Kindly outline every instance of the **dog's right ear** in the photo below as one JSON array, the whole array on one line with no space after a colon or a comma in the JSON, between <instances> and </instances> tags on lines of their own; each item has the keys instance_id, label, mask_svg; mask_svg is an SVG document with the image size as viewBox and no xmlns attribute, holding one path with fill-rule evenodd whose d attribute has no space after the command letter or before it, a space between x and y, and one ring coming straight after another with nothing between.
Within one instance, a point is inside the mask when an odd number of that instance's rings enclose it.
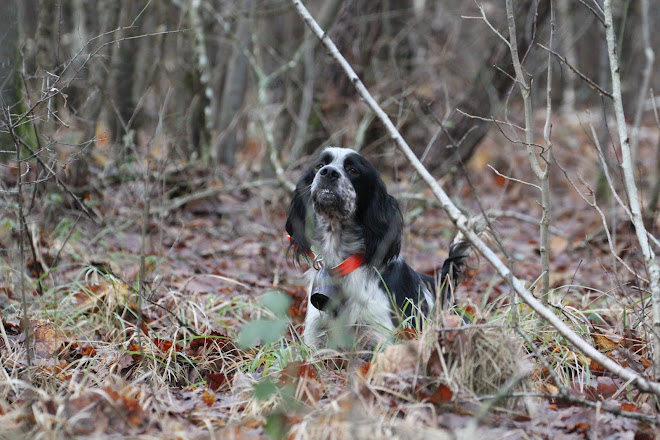
<instances>
[{"instance_id":1,"label":"dog's right ear","mask_svg":"<svg viewBox=\"0 0 660 440\"><path fill-rule=\"evenodd\" d=\"M313 229L313 214L310 209L311 201L311 185L314 178L314 169L310 168L302 177L297 184L293 197L288 210L288 215L286 223L286 231L289 236L289 247L288 252L292 253L294 261L299 262L302 260L309 259L312 254L310 237Z\"/></svg>"}]
</instances>

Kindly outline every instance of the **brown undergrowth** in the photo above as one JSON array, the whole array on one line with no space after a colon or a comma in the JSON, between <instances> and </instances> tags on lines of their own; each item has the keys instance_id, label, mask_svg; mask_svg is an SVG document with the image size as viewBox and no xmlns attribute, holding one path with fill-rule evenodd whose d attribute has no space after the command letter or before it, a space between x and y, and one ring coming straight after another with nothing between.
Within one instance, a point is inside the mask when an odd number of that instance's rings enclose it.
<instances>
[{"instance_id":1,"label":"brown undergrowth","mask_svg":"<svg viewBox=\"0 0 660 440\"><path fill-rule=\"evenodd\" d=\"M286 260L283 232L287 195L270 181L260 181L248 170L218 170L218 179L198 165L165 167L158 178L177 191L153 190L145 240L142 236L144 196L138 165L127 163L119 179L106 167L104 177L84 191L83 198L100 220L96 225L82 218L66 197L53 197L30 213L32 251L22 266L14 253L0 263L0 304L2 312L0 339L0 438L266 438L317 439L376 438L462 438L469 434L483 438L551 438L561 434L567 438L632 436L652 439L657 412L652 398L609 374L580 354L522 304L515 304L518 325L529 340L524 340L511 326L512 309L508 286L483 264L474 266L457 292L458 308L468 319L451 314L435 318L420 331L398 328L392 344L370 357L304 347L299 337L306 306L303 271ZM550 303L557 315L617 363L649 376L651 369L645 323L649 321L643 282L612 261L599 217L584 206L558 174L554 189L559 195L552 225L559 231L550 238L553 289ZM457 177L452 183L455 197L472 201L476 190L483 206L499 208L495 229L518 276L528 281L533 292L539 275L537 226L506 212L537 213L528 190L489 171L486 164L498 164L494 137L488 140L466 168L475 182L474 189ZM444 258L454 230L427 193L401 170L381 170L391 192L399 197L407 220L404 254L414 268L432 274ZM558 159L587 181L592 176L592 151L585 140L577 152L557 153ZM638 264L628 223L615 222L621 257ZM0 242L4 248L16 249L15 225L8 220L0 224ZM20 303L19 277L28 281L29 329L23 325ZM525 154L505 142L499 146L514 163L525 163ZM639 146L643 158L654 154L648 143ZM145 255L144 280L140 280L140 255ZM44 187L46 194L59 194L56 187ZM138 301L141 282L145 293Z\"/></svg>"}]
</instances>

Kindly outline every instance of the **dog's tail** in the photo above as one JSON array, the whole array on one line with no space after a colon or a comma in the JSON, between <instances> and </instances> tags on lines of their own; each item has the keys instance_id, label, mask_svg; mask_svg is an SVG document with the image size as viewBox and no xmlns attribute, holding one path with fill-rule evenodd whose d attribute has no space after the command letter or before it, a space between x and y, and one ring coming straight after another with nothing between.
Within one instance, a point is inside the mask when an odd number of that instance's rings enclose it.
<instances>
[{"instance_id":1,"label":"dog's tail","mask_svg":"<svg viewBox=\"0 0 660 440\"><path fill-rule=\"evenodd\" d=\"M449 250L449 254L443 265L440 276L438 286L442 289L441 294L442 303L446 306L450 306L454 304L454 289L462 280L467 258L472 248L472 244L463 233L459 231L452 243ZM471 218L468 222L468 227L473 231L479 235L484 235L487 230L487 221L483 215L479 215Z\"/></svg>"}]
</instances>

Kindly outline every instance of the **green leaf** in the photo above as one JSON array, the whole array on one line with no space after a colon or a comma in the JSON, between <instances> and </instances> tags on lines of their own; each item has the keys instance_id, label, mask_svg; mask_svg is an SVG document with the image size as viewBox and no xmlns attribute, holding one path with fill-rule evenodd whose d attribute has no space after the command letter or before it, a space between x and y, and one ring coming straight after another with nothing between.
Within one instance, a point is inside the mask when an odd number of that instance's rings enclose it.
<instances>
[{"instance_id":1,"label":"green leaf","mask_svg":"<svg viewBox=\"0 0 660 440\"><path fill-rule=\"evenodd\" d=\"M261 343L267 344L277 341L288 326L288 321L284 319L267 319L263 318L246 323L238 334L237 342L241 348L251 347Z\"/></svg>"},{"instance_id":2,"label":"green leaf","mask_svg":"<svg viewBox=\"0 0 660 440\"><path fill-rule=\"evenodd\" d=\"M264 307L269 310L278 317L285 317L291 303L291 297L288 295L280 291L272 291L267 293L262 297L261 302Z\"/></svg>"},{"instance_id":3,"label":"green leaf","mask_svg":"<svg viewBox=\"0 0 660 440\"><path fill-rule=\"evenodd\" d=\"M279 389L276 383L269 378L266 378L253 385L253 394L257 400L266 400L271 396L278 392Z\"/></svg>"},{"instance_id":4,"label":"green leaf","mask_svg":"<svg viewBox=\"0 0 660 440\"><path fill-rule=\"evenodd\" d=\"M284 413L277 411L266 416L266 422L264 426L264 430L269 437L274 440L279 440L286 439L286 435L289 428L286 418Z\"/></svg>"}]
</instances>

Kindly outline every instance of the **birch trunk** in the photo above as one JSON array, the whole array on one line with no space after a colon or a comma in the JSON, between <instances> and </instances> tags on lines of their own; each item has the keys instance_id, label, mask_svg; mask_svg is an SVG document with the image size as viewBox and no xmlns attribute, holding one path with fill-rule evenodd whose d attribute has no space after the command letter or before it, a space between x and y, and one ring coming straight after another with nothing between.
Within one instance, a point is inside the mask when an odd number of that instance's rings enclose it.
<instances>
[{"instance_id":1,"label":"birch trunk","mask_svg":"<svg viewBox=\"0 0 660 440\"><path fill-rule=\"evenodd\" d=\"M617 124L617 128L621 146L622 166L625 187L628 195L632 220L649 275L650 287L652 299L652 325L654 376L655 380L660 380L660 268L657 263L655 255L650 245L643 220L633 168L632 157L622 99L621 84L616 42L613 24L612 9L612 0L605 0L604 5L607 47L612 81L612 94L614 98L614 108Z\"/></svg>"}]
</instances>

